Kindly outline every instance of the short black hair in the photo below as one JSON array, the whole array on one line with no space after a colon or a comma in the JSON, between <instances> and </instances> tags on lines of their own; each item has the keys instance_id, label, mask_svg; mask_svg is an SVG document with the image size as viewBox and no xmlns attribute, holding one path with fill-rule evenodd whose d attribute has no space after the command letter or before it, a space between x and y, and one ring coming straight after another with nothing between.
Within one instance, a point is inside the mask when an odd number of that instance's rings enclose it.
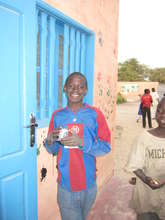
<instances>
[{"instance_id":1,"label":"short black hair","mask_svg":"<svg viewBox=\"0 0 165 220\"><path fill-rule=\"evenodd\" d=\"M88 85L87 80L85 76L85 75L80 72L74 72L70 74L69 75L66 80L65 82L65 86L66 86L69 80L72 76L81 76L85 81L86 88L88 88Z\"/></svg>"},{"instance_id":2,"label":"short black hair","mask_svg":"<svg viewBox=\"0 0 165 220\"><path fill-rule=\"evenodd\" d=\"M149 94L150 92L150 90L149 89L145 89L144 92L145 94Z\"/></svg>"}]
</instances>

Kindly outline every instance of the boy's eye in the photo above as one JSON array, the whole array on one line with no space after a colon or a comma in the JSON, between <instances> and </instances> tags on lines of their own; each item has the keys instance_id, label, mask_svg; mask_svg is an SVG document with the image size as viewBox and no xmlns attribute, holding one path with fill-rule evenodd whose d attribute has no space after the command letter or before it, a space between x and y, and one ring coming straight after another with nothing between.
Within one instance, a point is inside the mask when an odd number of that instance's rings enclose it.
<instances>
[{"instance_id":1,"label":"boy's eye","mask_svg":"<svg viewBox=\"0 0 165 220\"><path fill-rule=\"evenodd\" d=\"M83 85L79 85L81 86L74 86L79 89L84 89L85 86ZM68 85L68 89L71 89L75 87L72 85Z\"/></svg>"}]
</instances>

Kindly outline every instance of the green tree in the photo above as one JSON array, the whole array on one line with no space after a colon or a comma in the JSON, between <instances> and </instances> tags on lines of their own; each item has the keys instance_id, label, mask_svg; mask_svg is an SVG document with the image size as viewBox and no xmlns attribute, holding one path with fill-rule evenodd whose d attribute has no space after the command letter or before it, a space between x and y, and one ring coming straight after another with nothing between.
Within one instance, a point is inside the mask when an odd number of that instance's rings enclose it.
<instances>
[{"instance_id":1,"label":"green tree","mask_svg":"<svg viewBox=\"0 0 165 220\"><path fill-rule=\"evenodd\" d=\"M148 70L147 66L139 64L139 62L134 58L128 60L123 63L119 63L118 70L118 80L121 81L143 81L144 79L144 77L147 73L148 75Z\"/></svg>"},{"instance_id":2,"label":"green tree","mask_svg":"<svg viewBox=\"0 0 165 220\"><path fill-rule=\"evenodd\" d=\"M152 70L151 69L150 76L150 80L152 81L156 81L162 83L164 83L165 85L165 68L156 68Z\"/></svg>"},{"instance_id":3,"label":"green tree","mask_svg":"<svg viewBox=\"0 0 165 220\"><path fill-rule=\"evenodd\" d=\"M152 69L147 66L148 65L141 64L134 58L130 59L129 59L122 63L119 63L118 68L118 81L144 81L146 77L151 81L156 81L161 83L165 83L165 68L156 68Z\"/></svg>"}]
</instances>

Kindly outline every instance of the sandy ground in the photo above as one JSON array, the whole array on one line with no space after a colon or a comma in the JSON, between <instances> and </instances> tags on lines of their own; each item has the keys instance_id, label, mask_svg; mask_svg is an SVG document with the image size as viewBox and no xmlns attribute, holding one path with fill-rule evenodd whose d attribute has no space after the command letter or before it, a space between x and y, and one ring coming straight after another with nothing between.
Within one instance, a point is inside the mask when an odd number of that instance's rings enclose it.
<instances>
[{"instance_id":1,"label":"sandy ground","mask_svg":"<svg viewBox=\"0 0 165 220\"><path fill-rule=\"evenodd\" d=\"M139 102L129 102L131 103L126 103L118 105L117 104L116 115L116 125L115 136L114 157L114 175L120 177L124 179L128 178L129 174L127 174L124 170L124 166L126 165L128 158L132 145L133 142L137 134L142 131L142 124L141 120L139 123L136 122Z\"/></svg>"}]
</instances>

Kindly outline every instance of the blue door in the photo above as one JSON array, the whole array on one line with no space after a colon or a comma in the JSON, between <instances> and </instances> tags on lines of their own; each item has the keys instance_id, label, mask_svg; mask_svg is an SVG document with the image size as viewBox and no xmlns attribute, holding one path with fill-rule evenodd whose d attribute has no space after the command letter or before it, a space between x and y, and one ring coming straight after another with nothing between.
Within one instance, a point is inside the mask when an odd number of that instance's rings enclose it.
<instances>
[{"instance_id":1,"label":"blue door","mask_svg":"<svg viewBox=\"0 0 165 220\"><path fill-rule=\"evenodd\" d=\"M37 220L37 191L36 146L33 144L35 136L31 136L32 138L30 143L30 131L34 134L34 129L27 127L30 123L30 116L35 115L36 109L36 78L35 73L36 69L36 40L35 25L36 21L35 12L35 0L30 0L26 1L20 0L0 0L0 220Z\"/></svg>"}]
</instances>

